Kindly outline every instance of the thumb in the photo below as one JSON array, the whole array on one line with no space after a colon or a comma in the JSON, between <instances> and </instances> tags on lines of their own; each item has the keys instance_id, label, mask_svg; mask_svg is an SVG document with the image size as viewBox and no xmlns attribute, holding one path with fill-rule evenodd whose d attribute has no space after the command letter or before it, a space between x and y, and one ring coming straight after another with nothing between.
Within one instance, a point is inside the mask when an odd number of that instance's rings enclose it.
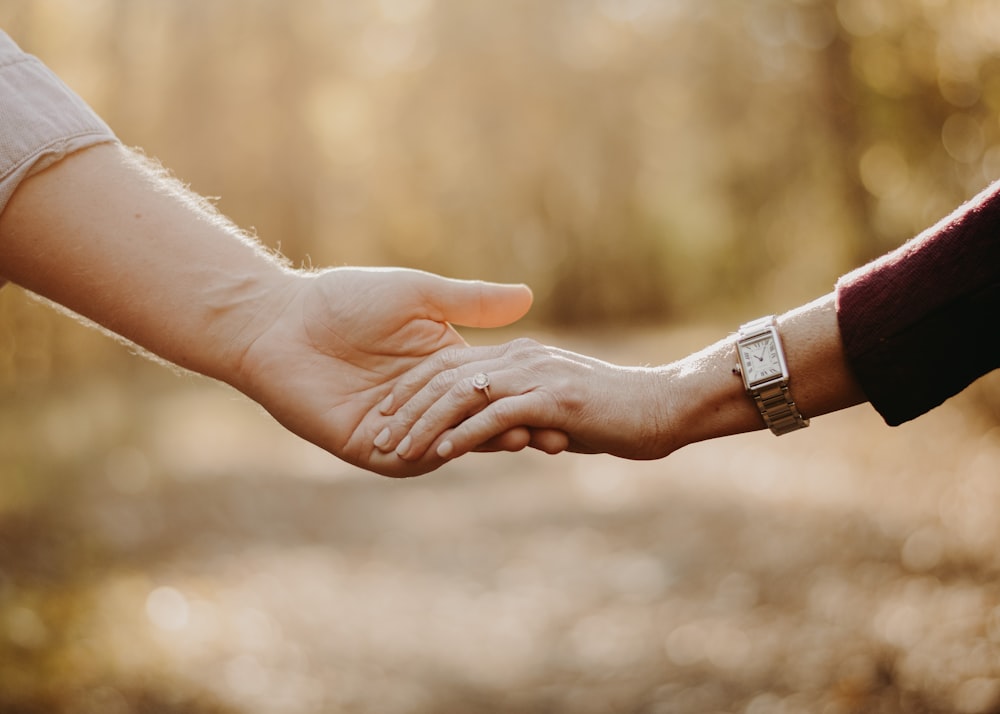
<instances>
[{"instance_id":1,"label":"thumb","mask_svg":"<svg viewBox=\"0 0 1000 714\"><path fill-rule=\"evenodd\" d=\"M437 313L436 319L462 326L487 328L508 325L523 317L531 307L533 298L530 288L522 284L505 284L477 281L450 279L428 273L426 284L421 286L429 309Z\"/></svg>"}]
</instances>

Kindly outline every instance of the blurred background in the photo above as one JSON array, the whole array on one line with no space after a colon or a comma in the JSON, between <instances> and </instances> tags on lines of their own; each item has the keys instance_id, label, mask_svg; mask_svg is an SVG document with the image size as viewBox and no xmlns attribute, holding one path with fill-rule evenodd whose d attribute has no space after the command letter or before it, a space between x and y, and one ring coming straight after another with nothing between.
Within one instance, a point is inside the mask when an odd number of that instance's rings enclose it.
<instances>
[{"instance_id":1,"label":"blurred background","mask_svg":"<svg viewBox=\"0 0 1000 714\"><path fill-rule=\"evenodd\" d=\"M470 456L418 480L395 482L360 472L286 433L251 403L221 385L155 365L11 286L0 295L0 712L446 713L453 712L1000 712L1000 529L993 514L1000 492L1000 384L990 376L920 421L889 430L867 406L819 419L811 429L778 442L760 433L690 447L660 463L533 453ZM3 0L0 27L56 71L104 117L127 144L140 146L265 242L301 265L404 265L457 277L528 282L537 294L533 313L513 330L468 336L481 343L526 334L623 363L663 363L714 341L748 318L783 310L831 290L836 277L914 236L1000 175L1000 3L983 0L153 0Z\"/></svg>"}]
</instances>

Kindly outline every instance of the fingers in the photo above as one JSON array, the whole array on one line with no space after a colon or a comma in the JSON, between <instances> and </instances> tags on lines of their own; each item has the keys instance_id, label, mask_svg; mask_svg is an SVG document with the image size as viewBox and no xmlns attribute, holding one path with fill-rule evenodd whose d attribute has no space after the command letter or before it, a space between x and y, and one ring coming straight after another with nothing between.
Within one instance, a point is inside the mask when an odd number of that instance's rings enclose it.
<instances>
[{"instance_id":1,"label":"fingers","mask_svg":"<svg viewBox=\"0 0 1000 714\"><path fill-rule=\"evenodd\" d=\"M523 419L523 415L538 412L543 406L540 402L543 398L534 392L522 395L512 396L492 403L485 409L469 417L453 429L438 444L435 451L436 456L443 459L453 459L477 448L495 434L507 431ZM545 429L532 434L531 446L537 445L545 451L555 453L564 450L570 444L567 436L555 430Z\"/></svg>"},{"instance_id":2,"label":"fingers","mask_svg":"<svg viewBox=\"0 0 1000 714\"><path fill-rule=\"evenodd\" d=\"M462 368L471 375L483 369L475 370L473 366L502 356L508 352L507 344L483 347L468 347L442 350L436 353L397 379L390 393L379 406L380 413L388 416L398 413L399 420L410 424L435 401L447 392L459 377L457 370ZM414 400L417 394L419 399Z\"/></svg>"},{"instance_id":3,"label":"fingers","mask_svg":"<svg viewBox=\"0 0 1000 714\"><path fill-rule=\"evenodd\" d=\"M424 293L428 304L438 312L437 319L454 324L473 327L497 327L511 324L525 315L531 306L533 298L531 291L525 284L504 284L450 279L429 273L423 273L420 288Z\"/></svg>"},{"instance_id":4,"label":"fingers","mask_svg":"<svg viewBox=\"0 0 1000 714\"><path fill-rule=\"evenodd\" d=\"M505 396L496 385L492 386L490 394L476 386L475 374L485 373L492 366L496 367L495 375L503 374L497 361L474 362L461 368L440 373L403 406L392 419L392 426L387 428L403 439L394 447L397 455L405 459L420 458L442 432L487 407L491 401ZM522 424L509 423L506 427L484 437L484 441ZM376 447L385 449L392 448L392 438ZM478 370L470 376L462 376L471 370Z\"/></svg>"},{"instance_id":5,"label":"fingers","mask_svg":"<svg viewBox=\"0 0 1000 714\"><path fill-rule=\"evenodd\" d=\"M570 440L567 434L561 431L553 429L539 429L523 427L516 427L500 435L476 446L472 451L481 452L494 452L499 451L514 452L522 450L527 447L542 451L548 454L556 454L568 450L570 446Z\"/></svg>"},{"instance_id":6,"label":"fingers","mask_svg":"<svg viewBox=\"0 0 1000 714\"><path fill-rule=\"evenodd\" d=\"M490 420L478 422L478 430L474 432L480 441L469 445L460 441L463 450L519 450L529 445L549 453L556 453L569 447L569 438L561 431L536 427L553 426L559 410L551 394L544 401L524 402L508 402L508 398L546 389L542 385L553 378L551 373L559 364L564 372L572 362L560 358L557 351L529 339L522 338L499 346L451 349L440 351L398 379L391 394L380 406L380 412L392 417L385 422L373 445L385 454L394 451L398 457L408 460L420 459L440 442L444 433L477 414L503 401L504 405ZM488 375L489 387L477 385L476 375Z\"/></svg>"},{"instance_id":7,"label":"fingers","mask_svg":"<svg viewBox=\"0 0 1000 714\"><path fill-rule=\"evenodd\" d=\"M569 437L565 432L554 429L532 429L529 445L533 448L549 454L557 454L570 449L570 441Z\"/></svg>"},{"instance_id":8,"label":"fingers","mask_svg":"<svg viewBox=\"0 0 1000 714\"><path fill-rule=\"evenodd\" d=\"M438 468L449 460L439 455L436 449L431 449L418 458L405 460L393 452L383 453L377 450L371 450L363 459L351 458L345 453L348 461L369 470L391 478L409 478L425 474ZM470 449L479 452L507 451L516 452L534 444L534 436L529 429L522 427L515 427ZM444 438L448 436L446 431Z\"/></svg>"},{"instance_id":9,"label":"fingers","mask_svg":"<svg viewBox=\"0 0 1000 714\"><path fill-rule=\"evenodd\" d=\"M496 452L501 451L512 452L521 451L532 443L533 437L531 430L525 427L515 427L494 438L489 439L485 442L476 446L474 450L478 452Z\"/></svg>"}]
</instances>

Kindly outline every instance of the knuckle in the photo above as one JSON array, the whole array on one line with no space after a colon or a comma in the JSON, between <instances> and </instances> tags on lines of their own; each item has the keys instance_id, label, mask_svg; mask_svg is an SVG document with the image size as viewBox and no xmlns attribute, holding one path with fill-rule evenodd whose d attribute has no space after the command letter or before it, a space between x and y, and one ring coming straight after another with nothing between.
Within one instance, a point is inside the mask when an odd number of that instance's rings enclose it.
<instances>
[{"instance_id":1,"label":"knuckle","mask_svg":"<svg viewBox=\"0 0 1000 714\"><path fill-rule=\"evenodd\" d=\"M429 381L427 385L432 394L438 395L448 391L457 380L458 376L455 369L446 368L434 375Z\"/></svg>"},{"instance_id":2,"label":"knuckle","mask_svg":"<svg viewBox=\"0 0 1000 714\"><path fill-rule=\"evenodd\" d=\"M421 365L421 368L428 371L437 373L452 368L455 357L452 354L453 350L447 347L446 349L436 352L425 359Z\"/></svg>"},{"instance_id":3,"label":"knuckle","mask_svg":"<svg viewBox=\"0 0 1000 714\"><path fill-rule=\"evenodd\" d=\"M453 346L442 348L423 357L414 371L419 371L424 374L434 373L453 368L461 363L460 355L461 349Z\"/></svg>"},{"instance_id":4,"label":"knuckle","mask_svg":"<svg viewBox=\"0 0 1000 714\"><path fill-rule=\"evenodd\" d=\"M506 426L516 423L518 415L515 405L511 399L501 399L492 403L487 411L486 416L492 419L494 424L500 426Z\"/></svg>"},{"instance_id":5,"label":"knuckle","mask_svg":"<svg viewBox=\"0 0 1000 714\"><path fill-rule=\"evenodd\" d=\"M536 352L542 349L542 345L536 340L529 337L519 337L511 341L510 344L511 351L517 353L523 352L530 353Z\"/></svg>"},{"instance_id":6,"label":"knuckle","mask_svg":"<svg viewBox=\"0 0 1000 714\"><path fill-rule=\"evenodd\" d=\"M428 421L424 418L420 418L415 421L410 429L409 434L414 440L418 440L424 436L424 433L428 427Z\"/></svg>"},{"instance_id":7,"label":"knuckle","mask_svg":"<svg viewBox=\"0 0 1000 714\"><path fill-rule=\"evenodd\" d=\"M468 360L467 352L470 348L463 346L453 346L445 348L437 353L440 359L442 367L446 369L454 368L463 364Z\"/></svg>"}]
</instances>

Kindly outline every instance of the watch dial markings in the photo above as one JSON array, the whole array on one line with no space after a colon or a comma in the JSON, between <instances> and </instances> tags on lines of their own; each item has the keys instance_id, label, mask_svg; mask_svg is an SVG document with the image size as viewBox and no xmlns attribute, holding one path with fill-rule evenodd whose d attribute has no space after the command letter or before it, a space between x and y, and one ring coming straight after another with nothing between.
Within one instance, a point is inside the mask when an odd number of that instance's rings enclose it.
<instances>
[{"instance_id":1,"label":"watch dial markings","mask_svg":"<svg viewBox=\"0 0 1000 714\"><path fill-rule=\"evenodd\" d=\"M757 381L773 377L781 374L780 358L774 340L769 337L756 342L745 345L742 354L747 376L750 381Z\"/></svg>"}]
</instances>

